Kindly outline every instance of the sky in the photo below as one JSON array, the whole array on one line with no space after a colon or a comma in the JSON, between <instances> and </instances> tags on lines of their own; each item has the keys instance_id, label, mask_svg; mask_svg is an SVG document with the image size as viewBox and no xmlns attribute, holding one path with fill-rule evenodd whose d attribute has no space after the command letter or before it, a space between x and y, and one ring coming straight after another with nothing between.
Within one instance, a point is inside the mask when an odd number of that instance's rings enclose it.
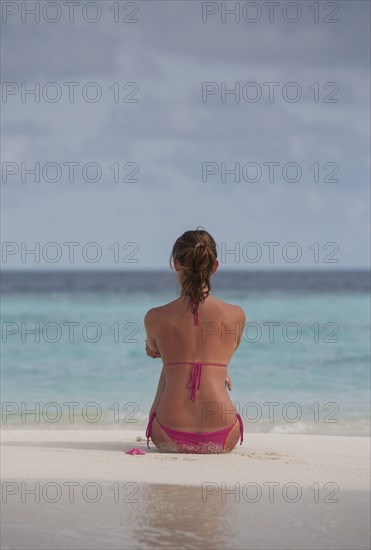
<instances>
[{"instance_id":1,"label":"sky","mask_svg":"<svg viewBox=\"0 0 371 550\"><path fill-rule=\"evenodd\" d=\"M369 1L306 2L243 2L157 1L76 3L73 14L69 3L27 2L2 2L1 60L2 64L1 200L2 269L167 269L173 243L183 232L201 226L214 235L221 264L228 269L335 269L370 267L370 9Z\"/></svg>"}]
</instances>

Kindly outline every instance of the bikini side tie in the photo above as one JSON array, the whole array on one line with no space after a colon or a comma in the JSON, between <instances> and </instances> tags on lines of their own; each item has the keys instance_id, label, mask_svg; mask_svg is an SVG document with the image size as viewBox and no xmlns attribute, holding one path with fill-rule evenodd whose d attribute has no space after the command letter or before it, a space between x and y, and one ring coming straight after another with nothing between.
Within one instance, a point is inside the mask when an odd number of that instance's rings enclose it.
<instances>
[{"instance_id":1,"label":"bikini side tie","mask_svg":"<svg viewBox=\"0 0 371 550\"><path fill-rule=\"evenodd\" d=\"M147 445L148 449L150 449L149 442L149 440L152 434L152 423L155 417L156 417L156 413L154 410L150 416L146 431Z\"/></svg>"}]
</instances>

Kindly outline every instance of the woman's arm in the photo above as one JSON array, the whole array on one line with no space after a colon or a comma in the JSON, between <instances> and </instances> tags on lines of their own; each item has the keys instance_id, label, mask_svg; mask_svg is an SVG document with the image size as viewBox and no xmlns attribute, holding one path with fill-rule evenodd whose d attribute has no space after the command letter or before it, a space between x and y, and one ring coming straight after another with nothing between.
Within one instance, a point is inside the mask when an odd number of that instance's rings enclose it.
<instances>
[{"instance_id":1,"label":"woman's arm","mask_svg":"<svg viewBox=\"0 0 371 550\"><path fill-rule=\"evenodd\" d=\"M153 310L149 310L146 315L144 319L144 323L147 336L146 343L146 352L148 356L153 358L157 358L161 357L160 349L159 351L157 343L153 335L153 327L154 321ZM161 397L166 385L166 379L164 370L163 366L160 376L156 393L154 401L150 410L150 415L157 409L158 403Z\"/></svg>"},{"instance_id":2,"label":"woman's arm","mask_svg":"<svg viewBox=\"0 0 371 550\"><path fill-rule=\"evenodd\" d=\"M153 314L153 310L149 310L146 314L144 318L144 324L147 336L146 343L146 351L147 355L153 358L157 358L162 356L159 350L155 339L153 335L153 327L154 321Z\"/></svg>"},{"instance_id":3,"label":"woman's arm","mask_svg":"<svg viewBox=\"0 0 371 550\"><path fill-rule=\"evenodd\" d=\"M153 358L157 358L161 357L161 354L158 352L153 351L148 345L147 339L146 341L146 353L148 356Z\"/></svg>"},{"instance_id":4,"label":"woman's arm","mask_svg":"<svg viewBox=\"0 0 371 550\"><path fill-rule=\"evenodd\" d=\"M156 411L158 404L166 385L166 379L164 370L163 366L161 373L157 389L156 395L154 401L150 410L150 416L154 410L155 411Z\"/></svg>"},{"instance_id":5,"label":"woman's arm","mask_svg":"<svg viewBox=\"0 0 371 550\"><path fill-rule=\"evenodd\" d=\"M237 339L237 341L235 351L236 351L239 346L240 345L246 323L246 315L242 308L241 309L238 305L239 313L238 319L239 333Z\"/></svg>"}]
</instances>

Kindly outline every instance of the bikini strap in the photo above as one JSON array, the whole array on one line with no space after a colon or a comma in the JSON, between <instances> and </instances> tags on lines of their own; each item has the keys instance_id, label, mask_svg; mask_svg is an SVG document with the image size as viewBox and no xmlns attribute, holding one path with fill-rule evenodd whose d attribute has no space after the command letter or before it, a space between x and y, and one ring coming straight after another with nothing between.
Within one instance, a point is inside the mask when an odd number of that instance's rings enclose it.
<instances>
[{"instance_id":1,"label":"bikini strap","mask_svg":"<svg viewBox=\"0 0 371 550\"><path fill-rule=\"evenodd\" d=\"M194 324L196 327L199 323L198 314L198 310L197 308L193 315L194 319Z\"/></svg>"},{"instance_id":2,"label":"bikini strap","mask_svg":"<svg viewBox=\"0 0 371 550\"><path fill-rule=\"evenodd\" d=\"M173 362L163 363L163 366L178 365L184 364L193 365L199 364L202 365L221 366L227 367L229 365L220 363L199 362L189 362L181 361L179 362Z\"/></svg>"},{"instance_id":3,"label":"bikini strap","mask_svg":"<svg viewBox=\"0 0 371 550\"><path fill-rule=\"evenodd\" d=\"M191 401L195 401L196 396L196 392L199 390L200 386L202 370L202 365L221 366L227 367L226 364L217 363L213 363L203 362L205 363L197 362L175 362L173 363L164 363L164 366L170 365L185 364L193 365L192 368L191 375L186 387L192 390L191 397Z\"/></svg>"},{"instance_id":4,"label":"bikini strap","mask_svg":"<svg viewBox=\"0 0 371 550\"><path fill-rule=\"evenodd\" d=\"M196 395L196 391L198 391L200 387L201 377L202 371L202 367L201 363L197 362L195 362L192 368L191 375L191 376L187 384L187 388L192 390L191 396L191 400L195 402Z\"/></svg>"}]
</instances>

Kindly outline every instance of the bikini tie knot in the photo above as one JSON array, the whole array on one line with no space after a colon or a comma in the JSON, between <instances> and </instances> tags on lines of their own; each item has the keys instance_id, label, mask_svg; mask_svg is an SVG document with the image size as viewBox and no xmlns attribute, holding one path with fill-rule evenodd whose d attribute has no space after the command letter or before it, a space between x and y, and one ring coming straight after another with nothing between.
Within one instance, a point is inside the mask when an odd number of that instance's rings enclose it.
<instances>
[{"instance_id":1,"label":"bikini tie knot","mask_svg":"<svg viewBox=\"0 0 371 550\"><path fill-rule=\"evenodd\" d=\"M198 391L200 387L202 368L201 363L197 362L195 362L192 368L191 377L188 383L187 384L187 388L192 390L191 398L194 402L195 401L196 395L196 391Z\"/></svg>"},{"instance_id":2,"label":"bikini tie knot","mask_svg":"<svg viewBox=\"0 0 371 550\"><path fill-rule=\"evenodd\" d=\"M194 324L196 327L199 323L198 314L197 308L194 314Z\"/></svg>"},{"instance_id":3,"label":"bikini tie knot","mask_svg":"<svg viewBox=\"0 0 371 550\"><path fill-rule=\"evenodd\" d=\"M152 423L155 417L156 417L156 413L154 410L150 416L146 431L147 445L148 449L150 449L149 442L149 440L152 434Z\"/></svg>"}]
</instances>

